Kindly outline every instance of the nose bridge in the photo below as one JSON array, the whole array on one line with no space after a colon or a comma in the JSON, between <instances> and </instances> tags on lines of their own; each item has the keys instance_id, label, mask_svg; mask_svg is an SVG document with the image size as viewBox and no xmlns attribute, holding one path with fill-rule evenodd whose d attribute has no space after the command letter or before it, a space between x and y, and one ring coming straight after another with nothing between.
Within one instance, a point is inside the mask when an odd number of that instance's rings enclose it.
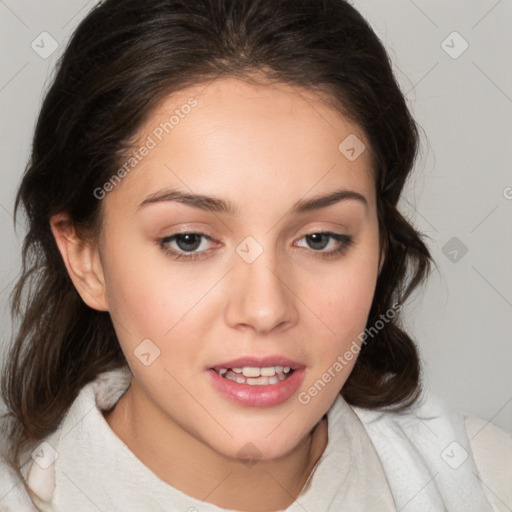
<instances>
[{"instance_id":1,"label":"nose bridge","mask_svg":"<svg viewBox=\"0 0 512 512\"><path fill-rule=\"evenodd\" d=\"M234 266L228 299L226 314L228 323L233 327L240 325L251 326L255 331L268 332L281 324L294 321L296 314L293 297L288 288L291 284L287 283L290 273L282 271L275 245L267 241L265 246L252 237L247 237L236 249L236 255L234 255Z\"/></svg>"}]
</instances>

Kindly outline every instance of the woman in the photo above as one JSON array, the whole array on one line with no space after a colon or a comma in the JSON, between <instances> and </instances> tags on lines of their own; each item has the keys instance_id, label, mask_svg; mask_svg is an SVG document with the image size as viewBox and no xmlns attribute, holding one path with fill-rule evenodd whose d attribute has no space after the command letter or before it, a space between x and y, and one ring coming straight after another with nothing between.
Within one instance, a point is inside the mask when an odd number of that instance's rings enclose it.
<instances>
[{"instance_id":1,"label":"woman","mask_svg":"<svg viewBox=\"0 0 512 512\"><path fill-rule=\"evenodd\" d=\"M8 406L5 479L14 490L6 489L6 503L32 510L258 510L499 510L500 503L484 484L496 469L504 471L509 439L493 425L470 443L468 431L477 419L465 420L421 390L419 358L411 337L399 326L401 305L428 273L431 257L420 235L395 208L417 152L417 129L394 78L384 48L363 18L345 1L159 1L108 0L92 10L73 35L42 108L34 138L33 153L17 197L31 224L24 245L24 269L12 302L22 320L3 374L2 393ZM510 484L504 473L491 485L510 500Z\"/></svg>"}]
</instances>

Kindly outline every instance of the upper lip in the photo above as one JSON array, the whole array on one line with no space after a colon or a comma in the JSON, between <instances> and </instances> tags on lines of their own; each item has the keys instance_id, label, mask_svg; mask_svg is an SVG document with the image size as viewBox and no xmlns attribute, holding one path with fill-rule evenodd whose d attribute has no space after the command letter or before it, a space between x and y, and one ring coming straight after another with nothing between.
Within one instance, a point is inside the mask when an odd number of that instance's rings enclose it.
<instances>
[{"instance_id":1,"label":"upper lip","mask_svg":"<svg viewBox=\"0 0 512 512\"><path fill-rule=\"evenodd\" d=\"M260 367L258 368L277 366L289 367L294 370L305 366L298 362L283 356L276 355L274 356L259 357L257 356L246 356L211 366L210 368L218 372L221 369L251 367Z\"/></svg>"}]
</instances>

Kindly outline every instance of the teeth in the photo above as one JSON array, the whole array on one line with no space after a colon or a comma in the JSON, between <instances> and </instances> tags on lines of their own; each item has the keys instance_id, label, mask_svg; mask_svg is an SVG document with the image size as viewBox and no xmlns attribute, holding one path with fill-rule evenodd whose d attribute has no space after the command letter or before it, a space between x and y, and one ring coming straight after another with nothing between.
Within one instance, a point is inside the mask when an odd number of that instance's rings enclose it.
<instances>
[{"instance_id":1,"label":"teeth","mask_svg":"<svg viewBox=\"0 0 512 512\"><path fill-rule=\"evenodd\" d=\"M264 385L275 384L287 378L291 371L291 367L275 366L261 368L257 367L229 368L231 369L221 368L218 373L225 378L241 384L256 385Z\"/></svg>"},{"instance_id":2,"label":"teeth","mask_svg":"<svg viewBox=\"0 0 512 512\"><path fill-rule=\"evenodd\" d=\"M244 367L242 370L243 375L246 377L258 377L261 375L260 372L260 368L254 367Z\"/></svg>"},{"instance_id":3,"label":"teeth","mask_svg":"<svg viewBox=\"0 0 512 512\"><path fill-rule=\"evenodd\" d=\"M252 378L247 380L247 384L252 385L264 385L269 383L268 381L268 377L264 377L262 376L258 378Z\"/></svg>"},{"instance_id":4,"label":"teeth","mask_svg":"<svg viewBox=\"0 0 512 512\"><path fill-rule=\"evenodd\" d=\"M263 368L255 367L244 367L240 370L245 377L261 377L259 376L271 377L280 372L284 370L282 366L272 366L270 367L261 367ZM290 372L290 367L285 368L286 373ZM237 368L232 370L236 372Z\"/></svg>"}]
</instances>

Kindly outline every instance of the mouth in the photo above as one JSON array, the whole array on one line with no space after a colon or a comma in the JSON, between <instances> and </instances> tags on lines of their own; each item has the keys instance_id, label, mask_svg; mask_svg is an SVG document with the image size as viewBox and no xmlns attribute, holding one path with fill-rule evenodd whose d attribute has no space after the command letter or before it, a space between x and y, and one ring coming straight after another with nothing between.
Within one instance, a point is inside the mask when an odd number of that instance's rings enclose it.
<instances>
[{"instance_id":1,"label":"mouth","mask_svg":"<svg viewBox=\"0 0 512 512\"><path fill-rule=\"evenodd\" d=\"M247 407L272 407L283 403L290 399L299 389L305 378L305 365L281 356L269 356L264 358L252 357L245 357L211 366L208 370L213 387L227 399L239 405Z\"/></svg>"},{"instance_id":2,"label":"mouth","mask_svg":"<svg viewBox=\"0 0 512 512\"><path fill-rule=\"evenodd\" d=\"M237 367L229 368L220 368L218 371L214 368L213 370L217 372L221 377L230 380L239 384L258 385L274 385L290 377L294 370L294 369L288 366L284 367L280 365L274 366L259 367L253 366Z\"/></svg>"},{"instance_id":3,"label":"mouth","mask_svg":"<svg viewBox=\"0 0 512 512\"><path fill-rule=\"evenodd\" d=\"M256 386L269 385L275 385L289 378L296 370L305 366L295 361L282 356L268 356L263 358L255 357L245 357L215 365L209 369L216 372L220 377L240 384L244 384Z\"/></svg>"}]
</instances>

